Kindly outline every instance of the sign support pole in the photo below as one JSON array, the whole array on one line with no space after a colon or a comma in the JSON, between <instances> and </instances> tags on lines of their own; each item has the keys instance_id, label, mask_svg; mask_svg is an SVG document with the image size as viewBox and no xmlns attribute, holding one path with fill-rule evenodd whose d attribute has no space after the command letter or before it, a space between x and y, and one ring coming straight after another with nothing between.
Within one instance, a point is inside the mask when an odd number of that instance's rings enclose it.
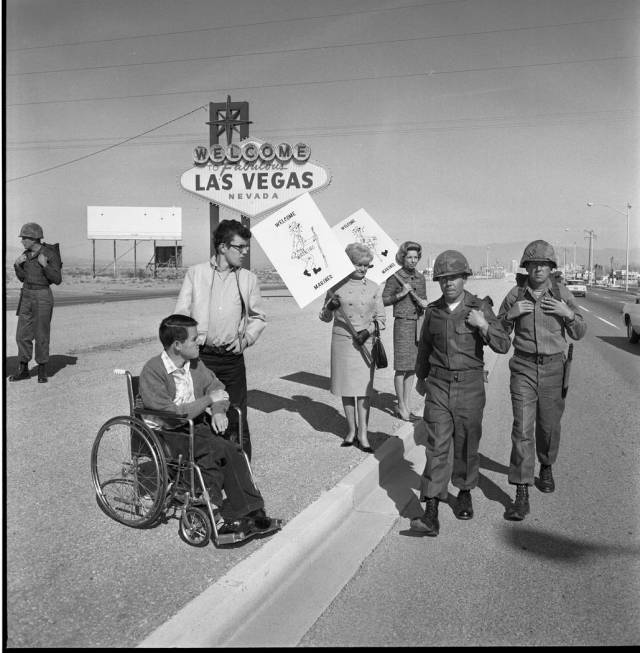
<instances>
[{"instance_id":1,"label":"sign support pole","mask_svg":"<svg viewBox=\"0 0 640 653\"><path fill-rule=\"evenodd\" d=\"M224 133L226 134L227 145L231 144L234 131L239 132L240 140L249 137L249 103L245 101L239 102L232 102L228 94L226 102L209 102L209 114L210 118L208 123L210 128L210 146L219 144L219 136ZM210 203L209 237L210 241L210 256L216 255L213 243L213 233L219 224L219 206ZM247 253L243 260L243 267L250 270L250 253ZM241 215L240 220L244 227L250 228L250 219L246 216Z\"/></svg>"},{"instance_id":2,"label":"sign support pole","mask_svg":"<svg viewBox=\"0 0 640 653\"><path fill-rule=\"evenodd\" d=\"M136 253L137 255L136 248L136 244L137 242L135 238L134 240L133 250L134 256L134 278L137 278L137 258Z\"/></svg>"},{"instance_id":3,"label":"sign support pole","mask_svg":"<svg viewBox=\"0 0 640 653\"><path fill-rule=\"evenodd\" d=\"M92 249L93 253L92 260L92 275L95 280L96 273L95 275L95 239L92 239Z\"/></svg>"},{"instance_id":4,"label":"sign support pole","mask_svg":"<svg viewBox=\"0 0 640 653\"><path fill-rule=\"evenodd\" d=\"M113 275L114 279L115 279L117 275L116 262L116 241L114 238L113 243Z\"/></svg>"}]
</instances>

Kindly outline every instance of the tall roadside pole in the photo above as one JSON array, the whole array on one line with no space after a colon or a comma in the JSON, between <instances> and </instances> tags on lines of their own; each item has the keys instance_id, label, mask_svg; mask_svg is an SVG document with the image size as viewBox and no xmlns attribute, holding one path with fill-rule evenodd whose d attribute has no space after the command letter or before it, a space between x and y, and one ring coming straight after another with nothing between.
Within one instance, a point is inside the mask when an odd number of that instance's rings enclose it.
<instances>
[{"instance_id":1,"label":"tall roadside pole","mask_svg":"<svg viewBox=\"0 0 640 653\"><path fill-rule=\"evenodd\" d=\"M209 102L209 113L210 119L207 123L210 128L210 146L219 144L219 137L224 133L226 137L226 145L230 145L232 141L234 132L238 133L241 140L249 137L249 105L248 101L232 102L228 95L226 102ZM214 256L213 233L219 224L219 206L210 202L210 230L209 234L210 242L210 255ZM250 251L243 257L243 267L250 270ZM247 216L241 215L240 220L244 227L250 228L250 220Z\"/></svg>"},{"instance_id":2,"label":"tall roadside pole","mask_svg":"<svg viewBox=\"0 0 640 653\"><path fill-rule=\"evenodd\" d=\"M596 232L592 229L589 230L585 229L584 232L588 235L584 237L589 239L588 262L589 275L590 279L591 285L595 285L595 270L596 269L592 270L593 244L593 241L596 237Z\"/></svg>"}]
</instances>

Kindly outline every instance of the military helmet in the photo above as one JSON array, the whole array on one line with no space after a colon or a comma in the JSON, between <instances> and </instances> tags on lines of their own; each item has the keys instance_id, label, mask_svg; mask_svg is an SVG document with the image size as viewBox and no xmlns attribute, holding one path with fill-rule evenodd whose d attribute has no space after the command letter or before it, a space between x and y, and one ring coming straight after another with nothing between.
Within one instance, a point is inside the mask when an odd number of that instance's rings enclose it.
<instances>
[{"instance_id":1,"label":"military helmet","mask_svg":"<svg viewBox=\"0 0 640 653\"><path fill-rule=\"evenodd\" d=\"M43 239L43 231L40 225L36 223L30 222L24 224L21 229L19 235L20 238L24 237L28 238L37 239Z\"/></svg>"},{"instance_id":2,"label":"military helmet","mask_svg":"<svg viewBox=\"0 0 640 653\"><path fill-rule=\"evenodd\" d=\"M554 267L557 267L557 260L555 252L552 246L547 241L541 240L534 240L525 247L520 263L520 267L525 267L527 263L535 261L548 262Z\"/></svg>"},{"instance_id":3,"label":"military helmet","mask_svg":"<svg viewBox=\"0 0 640 653\"><path fill-rule=\"evenodd\" d=\"M454 250L447 250L438 255L434 263L433 272L433 279L436 280L443 277L461 274L471 275L472 273L467 260L463 254Z\"/></svg>"}]
</instances>

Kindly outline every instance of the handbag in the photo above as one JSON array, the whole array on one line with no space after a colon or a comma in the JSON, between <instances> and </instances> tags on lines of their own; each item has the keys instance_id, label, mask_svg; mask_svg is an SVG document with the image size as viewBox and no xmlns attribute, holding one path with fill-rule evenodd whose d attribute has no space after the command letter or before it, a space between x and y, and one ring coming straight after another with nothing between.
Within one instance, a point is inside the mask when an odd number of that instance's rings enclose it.
<instances>
[{"instance_id":1,"label":"handbag","mask_svg":"<svg viewBox=\"0 0 640 653\"><path fill-rule=\"evenodd\" d=\"M373 363L376 369L382 369L387 367L388 365L387 355L380 337L380 332L377 320L374 320L374 334L371 352Z\"/></svg>"}]
</instances>

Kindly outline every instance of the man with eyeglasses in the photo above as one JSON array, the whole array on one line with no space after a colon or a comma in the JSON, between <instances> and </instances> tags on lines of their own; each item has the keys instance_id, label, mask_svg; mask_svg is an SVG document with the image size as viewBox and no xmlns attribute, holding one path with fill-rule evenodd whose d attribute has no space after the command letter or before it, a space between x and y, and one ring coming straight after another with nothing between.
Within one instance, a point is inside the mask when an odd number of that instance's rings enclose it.
<instances>
[{"instance_id":1,"label":"man with eyeglasses","mask_svg":"<svg viewBox=\"0 0 640 653\"><path fill-rule=\"evenodd\" d=\"M509 520L521 522L530 511L528 488L533 485L536 455L540 463L538 489L544 493L552 493L556 488L551 468L558 456L561 420L565 403L563 388L566 354L566 334L576 341L586 334L586 326L570 291L558 283L551 271L558 266L555 251L549 243L543 240L534 240L526 246L520 264L528 273L518 275L517 284L503 300L498 316L508 334L513 333L514 356L510 360L510 388L513 416L511 437L512 443L508 482L516 486L515 502L507 508L504 517Z\"/></svg>"},{"instance_id":2,"label":"man with eyeglasses","mask_svg":"<svg viewBox=\"0 0 640 653\"><path fill-rule=\"evenodd\" d=\"M35 359L38 365L38 383L48 382L47 369L49 357L50 327L54 302L50 284L60 284L62 279L61 270L62 263L56 246L49 245L43 242L43 230L39 224L30 222L23 225L19 234L24 250L13 263L16 275L23 284L17 311L18 321L16 332L16 339L18 350L18 364L16 372L7 379L11 382L30 379L28 365L33 355L35 342Z\"/></svg>"},{"instance_id":3,"label":"man with eyeglasses","mask_svg":"<svg viewBox=\"0 0 640 653\"><path fill-rule=\"evenodd\" d=\"M250 460L252 451L247 415L247 387L245 362L243 353L246 348L254 344L266 325L266 315L264 310L257 275L241 267L244 256L249 252L251 231L237 220L222 220L213 235L215 253L209 261L191 266L186 273L175 308L175 313L192 316L198 323L198 342L201 361L222 381L228 394L231 405L240 407L242 414L242 445ZM231 408L228 415L229 421L226 437L237 435L239 426L236 411Z\"/></svg>"}]
</instances>

